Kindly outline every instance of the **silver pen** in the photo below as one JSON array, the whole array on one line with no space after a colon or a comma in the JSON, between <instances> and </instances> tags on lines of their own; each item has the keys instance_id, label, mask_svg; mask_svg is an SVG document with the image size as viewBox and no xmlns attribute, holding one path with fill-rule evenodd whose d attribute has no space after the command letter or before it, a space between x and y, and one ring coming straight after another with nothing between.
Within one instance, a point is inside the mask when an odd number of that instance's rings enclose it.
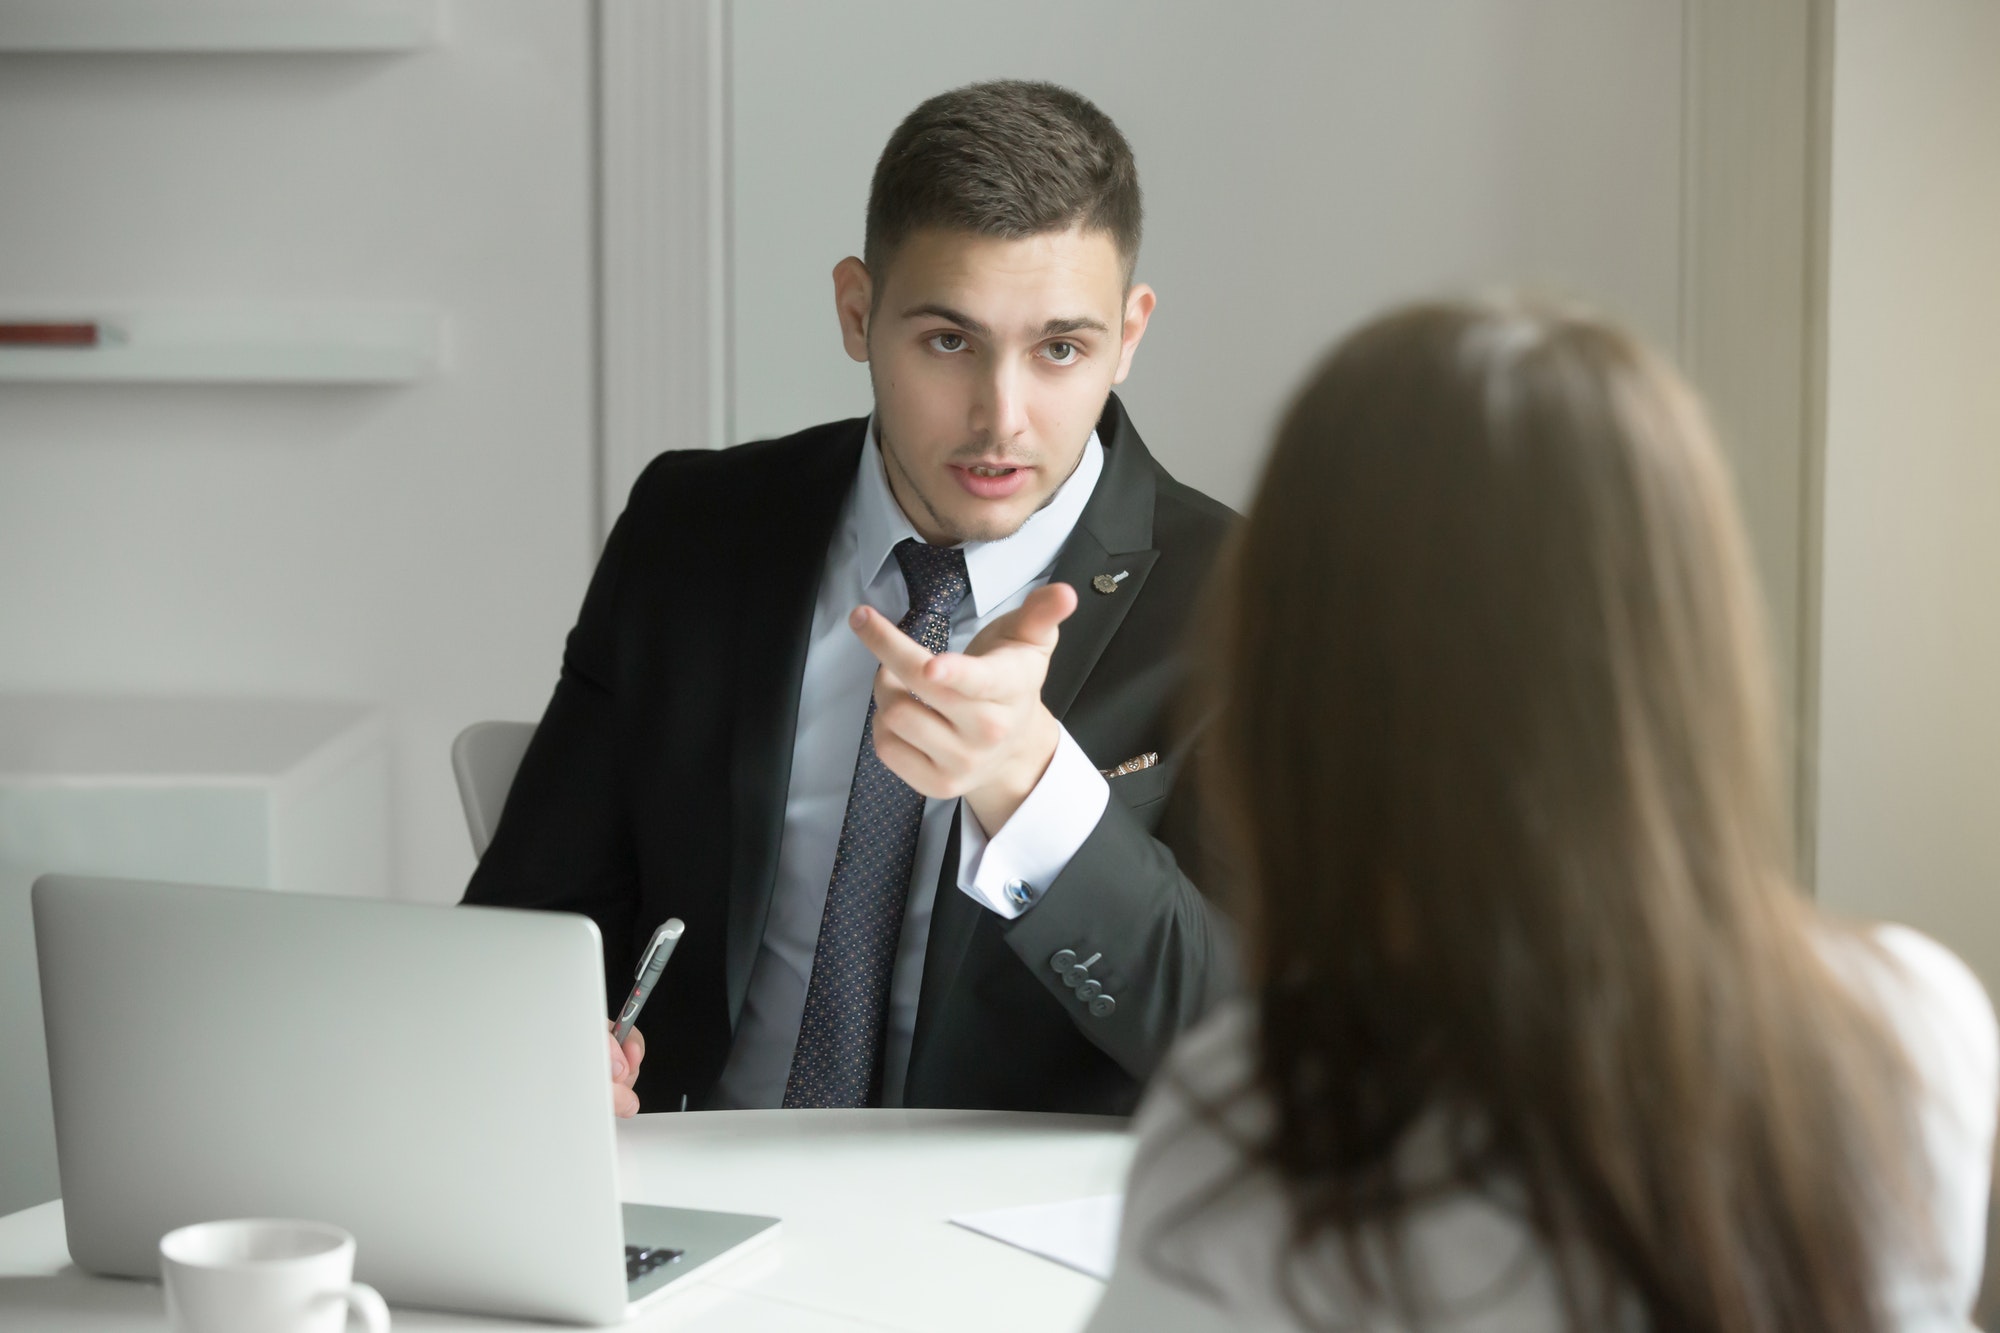
<instances>
[{"instance_id":1,"label":"silver pen","mask_svg":"<svg viewBox=\"0 0 2000 1333\"><path fill-rule=\"evenodd\" d=\"M678 918L669 918L653 934L639 964L635 986L619 1015L613 1035L614 1042L621 1046L629 1034L684 931L684 923Z\"/></svg>"}]
</instances>

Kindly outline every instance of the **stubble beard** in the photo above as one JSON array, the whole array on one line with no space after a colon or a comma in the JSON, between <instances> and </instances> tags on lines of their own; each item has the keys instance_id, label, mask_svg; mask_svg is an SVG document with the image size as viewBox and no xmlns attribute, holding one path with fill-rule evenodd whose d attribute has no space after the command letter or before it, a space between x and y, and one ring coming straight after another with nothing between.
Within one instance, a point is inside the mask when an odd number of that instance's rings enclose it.
<instances>
[{"instance_id":1,"label":"stubble beard","mask_svg":"<svg viewBox=\"0 0 2000 1333\"><path fill-rule=\"evenodd\" d=\"M1079 449L1077 458L1063 478L1034 508L1005 530L968 530L960 527L938 509L910 469L903 463L882 420L878 402L875 420L876 440L886 465L923 510L934 530L947 535L947 545L1004 540L1018 532L1032 516L1048 506L1081 464L1083 451ZM969 452L974 458L984 451L975 446Z\"/></svg>"},{"instance_id":2,"label":"stubble beard","mask_svg":"<svg viewBox=\"0 0 2000 1333\"><path fill-rule=\"evenodd\" d=\"M931 528L945 536L944 545L956 545L971 541L987 541L1001 539L980 533L969 533L961 530L937 508L910 470L905 466L882 425L878 414L876 426L877 443L886 465L902 483L902 489L915 498L927 517ZM892 486L892 497L897 490ZM1010 531L1000 537L1012 535Z\"/></svg>"}]
</instances>

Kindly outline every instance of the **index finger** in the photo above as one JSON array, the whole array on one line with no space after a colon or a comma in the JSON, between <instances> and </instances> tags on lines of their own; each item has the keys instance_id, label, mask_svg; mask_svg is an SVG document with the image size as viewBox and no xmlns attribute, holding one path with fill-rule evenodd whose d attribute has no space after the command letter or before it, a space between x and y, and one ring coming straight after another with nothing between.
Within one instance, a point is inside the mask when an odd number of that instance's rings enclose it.
<instances>
[{"instance_id":1,"label":"index finger","mask_svg":"<svg viewBox=\"0 0 2000 1333\"><path fill-rule=\"evenodd\" d=\"M849 620L851 629L884 667L906 683L922 679L925 666L933 659L930 651L910 638L880 613L865 605L856 608Z\"/></svg>"}]
</instances>

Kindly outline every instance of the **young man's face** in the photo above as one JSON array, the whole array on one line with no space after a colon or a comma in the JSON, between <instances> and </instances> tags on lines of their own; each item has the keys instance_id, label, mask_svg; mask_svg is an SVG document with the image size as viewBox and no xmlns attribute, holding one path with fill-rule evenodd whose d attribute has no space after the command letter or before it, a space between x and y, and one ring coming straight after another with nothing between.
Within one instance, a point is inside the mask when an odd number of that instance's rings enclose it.
<instances>
[{"instance_id":1,"label":"young man's face","mask_svg":"<svg viewBox=\"0 0 2000 1333\"><path fill-rule=\"evenodd\" d=\"M851 357L869 363L879 436L889 482L904 513L927 542L994 541L1013 534L1073 473L1112 386L1124 380L1155 301L1150 287L1125 288L1124 264L1109 234L1072 230L1007 241L958 231L924 230L911 235L888 260L886 274L871 275L858 259L845 259L833 272L844 343Z\"/></svg>"}]
</instances>

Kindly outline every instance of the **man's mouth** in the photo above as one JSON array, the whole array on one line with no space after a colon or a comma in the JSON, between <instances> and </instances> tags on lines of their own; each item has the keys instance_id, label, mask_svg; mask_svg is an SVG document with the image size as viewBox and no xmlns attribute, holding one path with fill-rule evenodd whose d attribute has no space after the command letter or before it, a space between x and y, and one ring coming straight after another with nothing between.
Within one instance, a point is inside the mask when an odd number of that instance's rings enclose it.
<instances>
[{"instance_id":1,"label":"man's mouth","mask_svg":"<svg viewBox=\"0 0 2000 1333\"><path fill-rule=\"evenodd\" d=\"M985 463L951 464L951 469L963 488L972 495L980 499L997 500L1009 498L1021 489L1033 474L1032 468Z\"/></svg>"}]
</instances>

